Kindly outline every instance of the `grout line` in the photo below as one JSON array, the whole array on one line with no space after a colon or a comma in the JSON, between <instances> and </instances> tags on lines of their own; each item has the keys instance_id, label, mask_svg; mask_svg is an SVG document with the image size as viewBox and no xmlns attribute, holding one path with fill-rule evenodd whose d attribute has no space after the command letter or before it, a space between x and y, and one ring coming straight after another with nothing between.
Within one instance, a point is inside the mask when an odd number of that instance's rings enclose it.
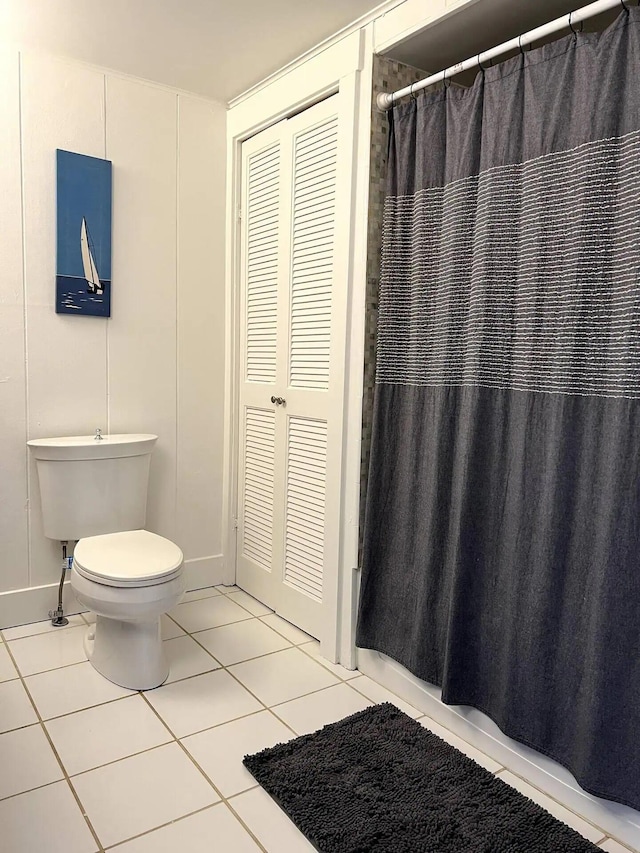
<instances>
[{"instance_id":1,"label":"grout line","mask_svg":"<svg viewBox=\"0 0 640 853\"><path fill-rule=\"evenodd\" d=\"M265 702L252 691L228 668L237 664L230 664L229 667L221 663L221 670L226 672L248 693L262 706L263 710L267 711L294 734L295 737L299 736L297 732L287 723L281 720ZM197 644L213 657L213 655L198 641L196 637L189 635ZM198 734L218 726L206 728L190 734ZM244 717L254 715L252 714L257 712L253 712L250 714L242 716ZM235 720L230 720L226 722L232 722ZM245 622L250 620L240 620ZM236 719L241 719L242 717L237 717ZM267 655L263 655L259 657L264 657ZM320 691L311 691L315 693Z\"/></svg>"},{"instance_id":2,"label":"grout line","mask_svg":"<svg viewBox=\"0 0 640 853\"><path fill-rule=\"evenodd\" d=\"M247 692L262 706L262 709L268 711L282 723L275 713L263 701L244 684L240 680L234 673L230 671L228 667L221 663L220 666L221 670L226 672ZM260 712L252 712L252 713L240 716L226 722L232 722L236 719L240 719ZM192 636L192 639L209 654L213 657L207 648L201 645L196 638ZM198 734L216 727L216 726L213 727L209 727L190 734ZM297 737L298 733L285 723L285 726ZM228 666L233 666L236 664L232 664ZM245 622L249 620L241 620Z\"/></svg>"},{"instance_id":3,"label":"grout line","mask_svg":"<svg viewBox=\"0 0 640 853\"><path fill-rule=\"evenodd\" d=\"M180 628L188 634L200 633L204 631L212 630L212 629L249 620L253 618L258 618L251 615L250 616L233 620L230 622L223 622L219 624L210 626L209 628L199 628L194 631L190 631L186 628L175 618L173 619ZM192 603L197 603L200 601L210 599L199 599L193 602L186 602L185 605L178 605L181 606L186 606Z\"/></svg>"},{"instance_id":4,"label":"grout line","mask_svg":"<svg viewBox=\"0 0 640 853\"><path fill-rule=\"evenodd\" d=\"M39 632L16 637L12 637L4 640L7 643L13 643L22 640L30 639L35 637L39 637L48 634L61 633L73 628L83 627L87 624L85 619L78 623L71 623L67 626L58 627L50 630L46 628ZM69 619L79 616L83 619L81 614L72 614ZM42 620L43 624L50 625L50 620ZM25 623L25 625L34 624L39 624L37 623ZM8 631L13 629L4 629ZM14 626L17 627L24 627L22 626Z\"/></svg>"},{"instance_id":5,"label":"grout line","mask_svg":"<svg viewBox=\"0 0 640 853\"><path fill-rule=\"evenodd\" d=\"M183 752L211 786L222 802L230 808L243 827L264 853L268 853L254 834L247 825L237 813L229 804L227 799L183 744L181 739L177 737L143 693L143 698L151 709L168 729Z\"/></svg>"},{"instance_id":6,"label":"grout line","mask_svg":"<svg viewBox=\"0 0 640 853\"><path fill-rule=\"evenodd\" d=\"M272 706L267 706L258 696L248 689L246 685L237 678L234 673L230 671L228 667L222 664L222 669L226 670L235 680L261 704L262 704L264 709L270 712L276 719L293 733L295 737L300 737L299 733L294 730L287 722L279 717L274 709L276 709L280 706L286 704L290 701L294 701L316 693L320 693L326 690L330 689L337 685L330 685L321 689L312 691L303 695L294 697L295 698L291 700L285 700L284 702L278 703ZM353 681L353 679L349 679L345 680L341 679L340 680L338 676L334 676L339 679L337 684L345 684L348 686L352 686L355 691L359 693L368 701L373 701L363 693L359 691L348 682ZM213 727L195 732L185 736L185 737L189 737L218 727L235 721L235 719L243 719L241 718L234 718L234 720L230 720L225 723L221 723ZM260 657L265 657L271 654L275 654L277 652L267 653L267 654L248 659L249 660L254 660ZM232 799L238 796L243 793L246 793L246 790L245 791L239 792L230 796L228 799ZM594 827L596 826L589 821L588 822L585 818L581 818L595 828L601 831L600 827ZM307 651L303 650L306 655L312 660L315 658ZM497 777L499 774L505 768L500 768L494 772ZM245 717L252 716L258 713L263 713L260 711L258 712L253 712L253 714L245 715ZM226 799L225 801L230 808L232 808L232 805ZM601 843L605 839L601 839L596 843ZM332 672L325 667L330 674L334 674ZM181 746L186 750L183 744L179 741ZM248 790L253 790L251 789L258 786L252 786L252 788L246 789ZM487 755L480 750L477 751L485 755ZM316 662L319 666L323 665L317 661ZM238 664L231 664L229 666L235 666ZM292 646L293 648L297 648L299 646ZM196 638L190 635L197 642ZM573 812L578 817L582 817ZM247 620L238 620L241 621L249 621ZM253 617L258 619L261 617ZM490 756L486 756L487 758L491 758ZM199 767L195 761L193 762ZM235 815L235 810L232 809ZM282 638L287 639L286 636ZM468 745L473 746L472 743ZM212 630L210 629L203 629L206 630ZM220 625L215 627L221 627ZM199 642L198 645L202 645ZM205 651L209 651L206 648ZM355 675L354 678L358 678ZM397 694L391 694L395 696ZM400 699L402 697L396 697ZM568 808L565 805L564 808ZM393 691L389 691L390 693ZM476 749L475 747L472 748ZM567 810L571 811L570 809Z\"/></svg>"},{"instance_id":7,"label":"grout line","mask_svg":"<svg viewBox=\"0 0 640 853\"><path fill-rule=\"evenodd\" d=\"M50 746L63 774L64 779L54 781L66 781L71 793L77 804L89 830L97 845L99 853L104 853L104 848L98 836L74 787L71 782L70 778L48 732L35 702L29 690L21 673L19 675L23 687L32 705L39 722L39 725ZM9 648L9 653L17 670L17 664ZM33 790L44 786L36 786Z\"/></svg>"},{"instance_id":8,"label":"grout line","mask_svg":"<svg viewBox=\"0 0 640 853\"><path fill-rule=\"evenodd\" d=\"M180 822L195 815L203 812L223 805L223 802L216 802L195 810L172 820L159 825L136 835L129 837L110 846L106 850L116 850L123 845L135 840L149 835L155 831Z\"/></svg>"},{"instance_id":9,"label":"grout line","mask_svg":"<svg viewBox=\"0 0 640 853\"><path fill-rule=\"evenodd\" d=\"M205 589L188 590L184 595L191 595L192 597L182 599L177 606L211 598L224 598L223 594L217 591L210 593L204 591L209 588L203 588ZM192 593L205 593L198 597L193 597Z\"/></svg>"},{"instance_id":10,"label":"grout line","mask_svg":"<svg viewBox=\"0 0 640 853\"><path fill-rule=\"evenodd\" d=\"M369 701L373 701L363 693L356 688L352 683L357 677L345 680L337 676L315 658L311 653L304 649L301 649L307 657L315 661L318 665L338 679L336 683L295 697L292 699L287 699L270 707L235 676L234 672L230 671L230 667L234 667L246 661L241 661L227 666L219 662L210 651L199 642L196 636L188 632L184 632L186 636L190 636L212 659L219 667L215 670L211 670L208 672L226 670L233 679L263 707L259 710L228 720L183 736L183 738L178 738L147 697L146 692L140 691L137 692L160 721L171 737L173 739L161 744L157 744L154 746L88 769L76 774L69 776L46 728L45 722L42 717L30 692L24 679L31 676L23 676L17 666L15 659L11 653L9 643L17 641L21 639L27 639L30 637L17 638L12 641L5 642L12 661L17 671L17 677L21 682L37 715L38 721L45 734L64 775L64 778L70 786L72 793L82 812L95 840L98 843L100 851L104 851L92 826L72 783L72 779L78 776L83 775L92 771L127 759L162 747L174 742L178 744L191 761L214 789L220 798L220 803L216 804L211 804L181 817L168 823L172 823L182 820L191 815L207 809L212 808L221 803L225 803L248 833L256 842L261 850L265 850L253 833L237 813L229 801L258 786L254 785L244 790L233 794L228 797L224 797L214 783L190 754L182 742L182 740L201 733L212 730L239 720L254 716L267 710L275 719L292 733L294 737L300 736L291 726L279 717L274 709L289 702L322 692L330 689L338 684L345 684L352 687L355 691ZM557 801L551 794L538 788L526 779L522 779L525 783L530 785L541 793L596 829L603 833L603 837L596 843L599 844L603 843L609 836L604 835L604 830L594 824L586 818L578 814L564 804ZM114 699L92 705L85 708L75 710L48 719L50 720L58 719L64 716L68 716L97 707L107 704L113 704L124 699L132 698L137 693L133 693ZM63 780L53 780L55 781L11 795L2 799L5 800L44 787L51 785ZM177 683L201 676L208 673L196 673L182 679L178 679L168 684L173 684ZM505 770L514 774L512 775L518 776L518 774L506 768L502 767L493 773L498 778ZM139 835L135 836L135 838L148 834L169 824L166 823L155 827ZM254 660L274 654L277 652L269 652L246 660ZM297 645L293 644L287 648L298 648L312 641L306 640ZM35 723L9 730L6 733L39 724ZM288 642L291 643L289 639L280 633L276 629L270 628L276 633ZM250 621L250 619L241 619L234 623L225 623L225 625L230 624L237 624ZM52 669L66 668L70 666L78 665L82 661L60 667L56 667ZM117 847L131 839L126 839L111 847ZM251 618L261 621L261 617L251 614ZM40 634L29 636L42 636L51 632L47 631ZM210 628L195 632L195 634L202 633ZM168 617L174 622L179 625L173 617ZM2 631L0 631L0 638L4 637ZM469 744L472 748L477 749L473 744ZM211 627L225 627L223 625ZM42 672L49 672L53 670L46 670ZM286 651L287 649L277 650L280 651ZM35 673L32 675L37 675L42 673ZM481 750L477 750L485 755ZM182 626L179 626L183 631ZM426 717L429 715L422 715Z\"/></svg>"},{"instance_id":11,"label":"grout line","mask_svg":"<svg viewBox=\"0 0 640 853\"><path fill-rule=\"evenodd\" d=\"M271 656L280 652L300 647L291 645L287 648L265 653L226 665L221 662L213 655L211 651L201 644L195 635L187 633L178 637L162 641L165 642L170 642L175 639L181 639L181 636L189 636L202 649L210 656L216 665L213 669L200 672L170 681L164 682L162 686L175 684L205 675L216 671L225 670L248 692L259 702L263 705L265 710L271 710L271 706L268 706L245 685L229 668L234 667L246 662L252 661ZM342 684L350 685L350 682L356 680L357 676L352 679L344 680L334 674L320 663L315 660L313 656L305 652L306 656L308 657L324 670L337 679L336 683L324 687L309 691L298 696L275 703L273 707L284 704L290 701L312 695ZM95 703L86 707L67 712L51 717L47 718L47 721L82 712L101 705L112 704L123 699L130 698L133 694L128 694L124 696ZM72 663L30 674L24 676L24 678L30 678L50 672L71 667L80 665L89 661L77 661ZM209 727L189 734L195 734L213 728L217 727L218 723L216 726ZM240 624L240 622L247 622L252 620L239 620L239 623L227 623L230 624ZM364 694L359 694L369 701L373 701ZM213 629L204 629L195 633L204 633L204 631ZM291 729L297 737L298 733ZM239 719L249 715L242 715ZM226 627L226 625L222 625L217 627Z\"/></svg>"},{"instance_id":12,"label":"grout line","mask_svg":"<svg viewBox=\"0 0 640 853\"><path fill-rule=\"evenodd\" d=\"M221 596L210 595L203 598L195 599L178 604L176 609L181 606L194 603L197 601L219 598ZM254 618L261 618L254 613L245 605L240 602L233 599L233 603L249 614ZM234 589L222 594L224 597L228 598L239 592L245 592L242 590ZM271 611L266 614L261 614L264 616L271 615L275 611ZM221 626L212 626L216 628ZM209 629L201 629L205 631ZM212 588L216 590L216 587Z\"/></svg>"},{"instance_id":13,"label":"grout line","mask_svg":"<svg viewBox=\"0 0 640 853\"><path fill-rule=\"evenodd\" d=\"M68 777L72 781L77 778L88 774L100 769L114 765L135 757L166 747L177 741L172 732L168 729L170 736L166 741L154 745L108 761L72 774ZM165 728L169 727L161 720Z\"/></svg>"},{"instance_id":14,"label":"grout line","mask_svg":"<svg viewBox=\"0 0 640 853\"><path fill-rule=\"evenodd\" d=\"M604 839L601 839L598 843L598 845L602 845L605 842L612 841L620 845L626 853L639 853L639 848L634 848L630 847L624 842L620 841L616 838L610 835L606 835Z\"/></svg>"},{"instance_id":15,"label":"grout line","mask_svg":"<svg viewBox=\"0 0 640 853\"><path fill-rule=\"evenodd\" d=\"M75 715L97 708L107 705L111 705L124 700L130 699L137 695L138 691L135 691L127 695L103 701L81 708L76 709L59 714L41 719L44 724L66 717Z\"/></svg>"},{"instance_id":16,"label":"grout line","mask_svg":"<svg viewBox=\"0 0 640 853\"><path fill-rule=\"evenodd\" d=\"M58 784L61 782L65 782L65 778L61 777L52 781L9 795L0 799L0 804L24 795ZM34 725L38 725L36 722Z\"/></svg>"},{"instance_id":17,"label":"grout line","mask_svg":"<svg viewBox=\"0 0 640 853\"><path fill-rule=\"evenodd\" d=\"M292 646L287 647L254 655L226 664L220 662L220 666L227 668L258 659L269 657L274 654L296 648L297 647ZM206 631L200 631L193 634L188 635L216 660L218 660L211 651L207 649L199 640L197 635L199 634L206 633ZM230 623L233 624L240 624L251 621L249 620L242 620L238 623ZM228 627L227 625L219 627Z\"/></svg>"}]
</instances>

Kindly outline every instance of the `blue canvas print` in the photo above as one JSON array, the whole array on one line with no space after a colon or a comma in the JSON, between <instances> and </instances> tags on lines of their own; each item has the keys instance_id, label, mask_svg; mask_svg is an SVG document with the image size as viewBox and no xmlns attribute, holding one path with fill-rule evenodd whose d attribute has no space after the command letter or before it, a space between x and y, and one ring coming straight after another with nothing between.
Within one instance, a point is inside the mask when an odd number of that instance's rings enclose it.
<instances>
[{"instance_id":1,"label":"blue canvas print","mask_svg":"<svg viewBox=\"0 0 640 853\"><path fill-rule=\"evenodd\" d=\"M57 149L57 238L56 313L109 317L111 302L111 236L112 214L112 165L110 161Z\"/></svg>"}]
</instances>

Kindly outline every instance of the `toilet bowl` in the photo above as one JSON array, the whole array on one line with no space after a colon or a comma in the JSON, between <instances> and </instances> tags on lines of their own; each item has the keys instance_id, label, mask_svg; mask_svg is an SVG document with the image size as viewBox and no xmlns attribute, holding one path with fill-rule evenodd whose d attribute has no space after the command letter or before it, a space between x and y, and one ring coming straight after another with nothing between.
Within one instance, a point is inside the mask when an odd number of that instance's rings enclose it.
<instances>
[{"instance_id":1,"label":"toilet bowl","mask_svg":"<svg viewBox=\"0 0 640 853\"><path fill-rule=\"evenodd\" d=\"M184 593L186 584L182 568L183 556L180 548L171 541L143 529L87 537L79 540L75 549L71 574L71 586L79 602L96 613L96 624L90 628L85 640L85 651L94 668L109 680L125 688L144 690L160 686L168 677L169 665L161 640L160 617L178 603Z\"/></svg>"}]
</instances>

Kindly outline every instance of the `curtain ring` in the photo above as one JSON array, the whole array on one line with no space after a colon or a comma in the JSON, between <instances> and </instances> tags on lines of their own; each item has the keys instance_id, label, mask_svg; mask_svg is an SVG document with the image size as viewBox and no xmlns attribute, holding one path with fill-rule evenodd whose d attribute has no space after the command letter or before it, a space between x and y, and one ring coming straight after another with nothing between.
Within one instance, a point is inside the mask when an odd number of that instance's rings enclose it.
<instances>
[{"instance_id":1,"label":"curtain ring","mask_svg":"<svg viewBox=\"0 0 640 853\"><path fill-rule=\"evenodd\" d=\"M444 72L443 73L443 82L445 90L450 88L451 84L450 78L448 84L447 81L448 79L446 75L446 71Z\"/></svg>"},{"instance_id":2,"label":"curtain ring","mask_svg":"<svg viewBox=\"0 0 640 853\"><path fill-rule=\"evenodd\" d=\"M584 21L580 21L581 27L580 25L580 30L576 30L573 25L572 20L572 16L575 12L573 11L569 13L569 20L568 25L571 31L577 39L577 35L583 31L584 25Z\"/></svg>"},{"instance_id":3,"label":"curtain ring","mask_svg":"<svg viewBox=\"0 0 640 853\"><path fill-rule=\"evenodd\" d=\"M628 16L630 12L630 8L627 5L624 0L620 0L621 4Z\"/></svg>"},{"instance_id":4,"label":"curtain ring","mask_svg":"<svg viewBox=\"0 0 640 853\"><path fill-rule=\"evenodd\" d=\"M524 56L525 52L525 50L522 45L522 39L523 35L521 33L518 38L518 44L521 55Z\"/></svg>"},{"instance_id":5,"label":"curtain ring","mask_svg":"<svg viewBox=\"0 0 640 853\"><path fill-rule=\"evenodd\" d=\"M410 93L409 93L412 100L415 101L418 99L413 91L413 88L416 82L412 82L410 85Z\"/></svg>"},{"instance_id":6,"label":"curtain ring","mask_svg":"<svg viewBox=\"0 0 640 853\"><path fill-rule=\"evenodd\" d=\"M477 63L480 69L483 73L487 70L486 69L483 65L480 59L481 54L480 52L477 56Z\"/></svg>"}]
</instances>

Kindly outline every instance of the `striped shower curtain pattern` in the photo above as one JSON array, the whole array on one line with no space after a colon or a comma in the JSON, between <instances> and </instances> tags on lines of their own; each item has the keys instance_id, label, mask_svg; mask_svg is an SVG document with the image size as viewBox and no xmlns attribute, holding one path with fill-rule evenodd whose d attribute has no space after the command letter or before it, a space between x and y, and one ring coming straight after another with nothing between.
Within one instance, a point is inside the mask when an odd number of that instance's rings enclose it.
<instances>
[{"instance_id":1,"label":"striped shower curtain pattern","mask_svg":"<svg viewBox=\"0 0 640 853\"><path fill-rule=\"evenodd\" d=\"M602 33L572 35L481 72L470 90L451 88L401 103L391 116L388 191L385 203L375 404L357 644L390 655L422 679L441 686L443 702L475 706L490 716L506 734L561 762L587 791L640 809L640 14L630 8Z\"/></svg>"}]
</instances>

